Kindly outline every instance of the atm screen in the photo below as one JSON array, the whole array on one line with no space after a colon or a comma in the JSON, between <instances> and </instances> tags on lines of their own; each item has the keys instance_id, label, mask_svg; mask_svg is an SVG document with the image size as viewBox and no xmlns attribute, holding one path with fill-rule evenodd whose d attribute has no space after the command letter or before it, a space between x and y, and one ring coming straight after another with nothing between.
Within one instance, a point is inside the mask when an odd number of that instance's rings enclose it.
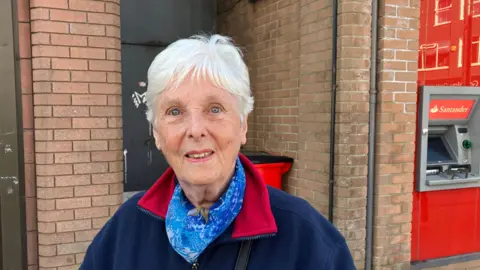
<instances>
[{"instance_id":1,"label":"atm screen","mask_svg":"<svg viewBox=\"0 0 480 270\"><path fill-rule=\"evenodd\" d=\"M452 156L451 156L446 147L441 137L429 137L428 140L427 162L429 164L434 164L452 162L453 160Z\"/></svg>"}]
</instances>

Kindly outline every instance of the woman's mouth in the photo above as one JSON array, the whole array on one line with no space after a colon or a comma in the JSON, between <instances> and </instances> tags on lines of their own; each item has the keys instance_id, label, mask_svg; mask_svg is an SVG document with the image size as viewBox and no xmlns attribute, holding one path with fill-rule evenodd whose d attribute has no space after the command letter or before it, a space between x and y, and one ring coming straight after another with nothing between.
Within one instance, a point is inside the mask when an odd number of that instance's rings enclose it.
<instances>
[{"instance_id":1,"label":"woman's mouth","mask_svg":"<svg viewBox=\"0 0 480 270\"><path fill-rule=\"evenodd\" d=\"M185 156L190 159L192 159L200 161L201 160L206 159L212 155L213 155L214 151L206 151L202 152L191 152L186 154Z\"/></svg>"}]
</instances>

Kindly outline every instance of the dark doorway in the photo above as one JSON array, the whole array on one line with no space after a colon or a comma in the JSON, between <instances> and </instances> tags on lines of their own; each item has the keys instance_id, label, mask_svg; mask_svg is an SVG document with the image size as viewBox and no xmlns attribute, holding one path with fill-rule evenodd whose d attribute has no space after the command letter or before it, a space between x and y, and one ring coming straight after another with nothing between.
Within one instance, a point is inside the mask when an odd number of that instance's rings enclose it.
<instances>
[{"instance_id":1,"label":"dark doorway","mask_svg":"<svg viewBox=\"0 0 480 270\"><path fill-rule=\"evenodd\" d=\"M123 107L123 128L125 176L124 191L136 191L148 189L159 177L166 169L168 165L163 156L156 148L153 139L152 128L145 115L146 107L144 102L146 87L146 76L149 65L157 54L163 50L163 47L159 47L122 44L122 57L123 91L122 95Z\"/></svg>"},{"instance_id":2,"label":"dark doorway","mask_svg":"<svg viewBox=\"0 0 480 270\"><path fill-rule=\"evenodd\" d=\"M26 249L25 198L25 187L23 145L22 103L19 74L18 23L16 16L17 12L17 1L0 1L0 81L2 82L0 108L0 269L27 269Z\"/></svg>"},{"instance_id":3,"label":"dark doorway","mask_svg":"<svg viewBox=\"0 0 480 270\"><path fill-rule=\"evenodd\" d=\"M146 90L148 68L156 55L175 40L200 33L211 33L215 32L216 14L216 1L210 0L146 0L142 1L130 0L122 0L121 6L122 74L123 132L124 150L124 191L128 192L146 190L155 182L168 167L167 163L162 154L156 149L152 134L152 128L146 119L145 112L144 94Z\"/></svg>"}]
</instances>

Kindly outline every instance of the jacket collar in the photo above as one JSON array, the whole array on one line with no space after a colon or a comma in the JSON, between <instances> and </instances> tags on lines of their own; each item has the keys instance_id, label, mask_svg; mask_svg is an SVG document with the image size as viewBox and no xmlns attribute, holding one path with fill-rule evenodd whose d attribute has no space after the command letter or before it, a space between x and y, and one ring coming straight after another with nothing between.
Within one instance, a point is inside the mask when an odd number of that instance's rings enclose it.
<instances>
[{"instance_id":1,"label":"jacket collar","mask_svg":"<svg viewBox=\"0 0 480 270\"><path fill-rule=\"evenodd\" d=\"M236 239L239 238L253 237L268 234L275 234L277 231L276 223L271 210L268 190L262 178L252 163L244 155L239 154L241 162L244 167L246 176L246 185L243 205L241 210L233 224L232 238ZM163 219L165 219L170 201L172 197L176 183L173 168L169 168L144 195L138 202L139 207Z\"/></svg>"}]
</instances>

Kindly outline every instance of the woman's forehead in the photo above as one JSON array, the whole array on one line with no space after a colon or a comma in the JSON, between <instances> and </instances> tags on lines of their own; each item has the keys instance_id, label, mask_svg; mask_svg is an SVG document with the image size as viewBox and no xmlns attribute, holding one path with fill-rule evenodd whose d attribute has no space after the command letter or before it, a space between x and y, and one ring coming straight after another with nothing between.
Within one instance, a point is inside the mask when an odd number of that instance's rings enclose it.
<instances>
[{"instance_id":1,"label":"woman's forehead","mask_svg":"<svg viewBox=\"0 0 480 270\"><path fill-rule=\"evenodd\" d=\"M228 102L232 101L233 97L228 91L217 86L211 82L207 80L199 79L193 79L187 78L175 88L168 88L161 93L160 103L166 104L175 103L190 103L191 101L208 102Z\"/></svg>"}]
</instances>

